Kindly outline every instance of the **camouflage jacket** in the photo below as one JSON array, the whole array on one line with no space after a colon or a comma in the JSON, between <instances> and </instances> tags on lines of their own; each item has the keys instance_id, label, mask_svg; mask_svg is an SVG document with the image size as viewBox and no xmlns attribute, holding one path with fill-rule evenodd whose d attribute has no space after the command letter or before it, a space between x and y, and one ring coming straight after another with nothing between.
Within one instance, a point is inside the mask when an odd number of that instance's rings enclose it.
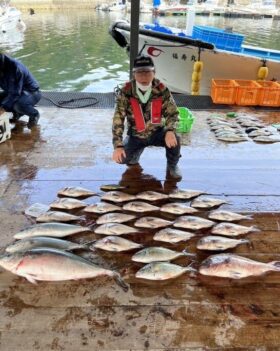
<instances>
[{"instance_id":1,"label":"camouflage jacket","mask_svg":"<svg viewBox=\"0 0 280 351\"><path fill-rule=\"evenodd\" d=\"M127 124L127 134L140 138L145 139L149 138L158 128L165 127L166 131L175 131L177 126L178 118L178 113L176 104L168 88L157 79L154 79L152 83L152 90L150 98L146 104L141 103L136 92L136 82L133 80L125 84L121 89L117 99L116 107L113 119L112 131L114 148L121 147L123 146L123 136L125 125L125 119ZM146 124L146 129L142 132L137 132L130 101L131 96L137 99L142 108L144 117ZM155 125L150 122L151 104L152 99L157 98L162 96L162 115L161 124Z\"/></svg>"}]
</instances>

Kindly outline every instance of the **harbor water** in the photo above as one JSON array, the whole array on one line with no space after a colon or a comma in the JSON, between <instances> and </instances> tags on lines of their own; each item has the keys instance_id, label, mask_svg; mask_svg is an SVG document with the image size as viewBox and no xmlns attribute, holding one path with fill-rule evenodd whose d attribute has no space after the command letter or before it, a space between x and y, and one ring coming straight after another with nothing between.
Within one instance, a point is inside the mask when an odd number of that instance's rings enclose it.
<instances>
[{"instance_id":1,"label":"harbor water","mask_svg":"<svg viewBox=\"0 0 280 351\"><path fill-rule=\"evenodd\" d=\"M108 33L109 26L117 19L130 19L130 14L99 12L93 10L69 11L60 11L38 12L31 16L24 12L22 18L26 25L26 32L9 32L0 34L1 50L19 59L28 66L40 83L42 89L52 91L111 92L119 84L127 80L129 63L127 54L115 42ZM200 25L215 26L221 28L232 27L234 31L245 36L245 44L273 49L280 50L280 21L269 18L265 19L229 18L211 16L207 17L196 15L195 24ZM155 23L176 27L182 29L186 28L186 16L173 16L153 18L151 14L141 14L140 22Z\"/></svg>"}]
</instances>

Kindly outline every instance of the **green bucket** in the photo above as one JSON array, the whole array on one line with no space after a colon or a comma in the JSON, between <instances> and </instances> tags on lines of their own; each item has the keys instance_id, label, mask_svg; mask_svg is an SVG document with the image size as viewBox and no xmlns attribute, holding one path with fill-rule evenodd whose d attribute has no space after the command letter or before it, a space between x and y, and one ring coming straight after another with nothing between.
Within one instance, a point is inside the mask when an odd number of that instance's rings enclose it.
<instances>
[{"instance_id":1,"label":"green bucket","mask_svg":"<svg viewBox=\"0 0 280 351\"><path fill-rule=\"evenodd\" d=\"M180 133L187 133L191 131L194 120L195 119L191 112L188 108L184 107L178 107L179 117L179 122L176 131Z\"/></svg>"}]
</instances>

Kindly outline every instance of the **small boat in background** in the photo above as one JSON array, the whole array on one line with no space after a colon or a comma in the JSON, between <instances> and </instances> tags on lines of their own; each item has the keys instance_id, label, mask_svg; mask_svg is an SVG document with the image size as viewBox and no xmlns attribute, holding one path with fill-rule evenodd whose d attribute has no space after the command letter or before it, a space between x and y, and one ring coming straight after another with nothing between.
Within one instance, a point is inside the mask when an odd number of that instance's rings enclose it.
<instances>
[{"instance_id":1,"label":"small boat in background","mask_svg":"<svg viewBox=\"0 0 280 351\"><path fill-rule=\"evenodd\" d=\"M168 86L171 91L179 93L189 94L193 91L192 84L195 80L193 79L194 67L195 62L200 61L203 65L202 71L196 78L199 76L200 90L200 95L210 95L212 79L223 79L256 80L260 70L265 68L267 80L280 81L280 51L243 45L244 36L240 34L232 32L232 28L221 29L213 27L201 26L194 26L186 30L182 30L156 24L140 24L139 33L139 48L141 53L152 57L155 64L157 77ZM110 33L119 46L129 49L130 37L130 24L125 21L117 21L110 27Z\"/></svg>"}]
</instances>

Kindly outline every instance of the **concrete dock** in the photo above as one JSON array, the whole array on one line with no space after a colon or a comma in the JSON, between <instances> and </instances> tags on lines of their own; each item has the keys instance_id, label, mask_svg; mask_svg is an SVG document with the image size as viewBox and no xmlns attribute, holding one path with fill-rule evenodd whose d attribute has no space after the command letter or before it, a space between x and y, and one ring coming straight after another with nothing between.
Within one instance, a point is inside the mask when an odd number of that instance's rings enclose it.
<instances>
[{"instance_id":1,"label":"concrete dock","mask_svg":"<svg viewBox=\"0 0 280 351\"><path fill-rule=\"evenodd\" d=\"M264 276L236 280L208 277L197 274L186 274L173 280L162 282L147 282L135 278L135 273L142 265L130 261L133 253L105 253L97 250L76 253L103 266L117 270L129 286L128 292L124 292L112 279L104 277L77 281L55 282L39 282L35 286L23 278L1 269L0 274L0 350L6 351L89 350L155 350L159 351L250 350L279 350L280 340L280 274L275 272ZM240 222L245 225L256 225L261 231L245 235L251 242L251 246L243 245L229 251L263 262L280 261L280 143L268 144L257 143L251 140L240 143L224 143L216 139L206 122L208 116L214 114L224 115L227 111L193 111L196 120L191 133L182 135L182 156L180 163L183 175L182 181L178 183L165 179L166 160L163 149L157 148L146 149L141 158L141 168L130 169L112 162L111 123L113 109L81 109L69 110L50 107L40 107L41 117L39 125L31 131L26 128L24 120L19 122L13 131L11 139L0 144L0 226L1 252L12 242L15 233L35 223L34 218L25 215L24 211L35 203L49 204L56 199L58 190L66 186L81 186L96 191L99 195L84 199L89 204L100 201L101 185L117 183L127 186L127 192L134 194L144 190L154 190L168 193L175 188L201 189L214 196L225 199L229 202L220 208L253 215L253 220ZM197 255L194 267L198 267L200 262L210 254L198 252L195 245L205 231L187 243L176 245L161 245L179 251L185 248ZM237 112L257 116L259 120L268 124L280 123L279 112L258 111L241 107ZM154 231L145 230L141 235L130 235L129 239L149 246L156 245L152 239ZM93 226L97 217L76 211L81 217L79 224ZM73 241L88 242L97 238L96 234L90 232L71 237ZM173 262L185 266L191 261L184 257ZM173 215L160 216L173 221ZM205 210L201 215L208 216Z\"/></svg>"}]
</instances>

